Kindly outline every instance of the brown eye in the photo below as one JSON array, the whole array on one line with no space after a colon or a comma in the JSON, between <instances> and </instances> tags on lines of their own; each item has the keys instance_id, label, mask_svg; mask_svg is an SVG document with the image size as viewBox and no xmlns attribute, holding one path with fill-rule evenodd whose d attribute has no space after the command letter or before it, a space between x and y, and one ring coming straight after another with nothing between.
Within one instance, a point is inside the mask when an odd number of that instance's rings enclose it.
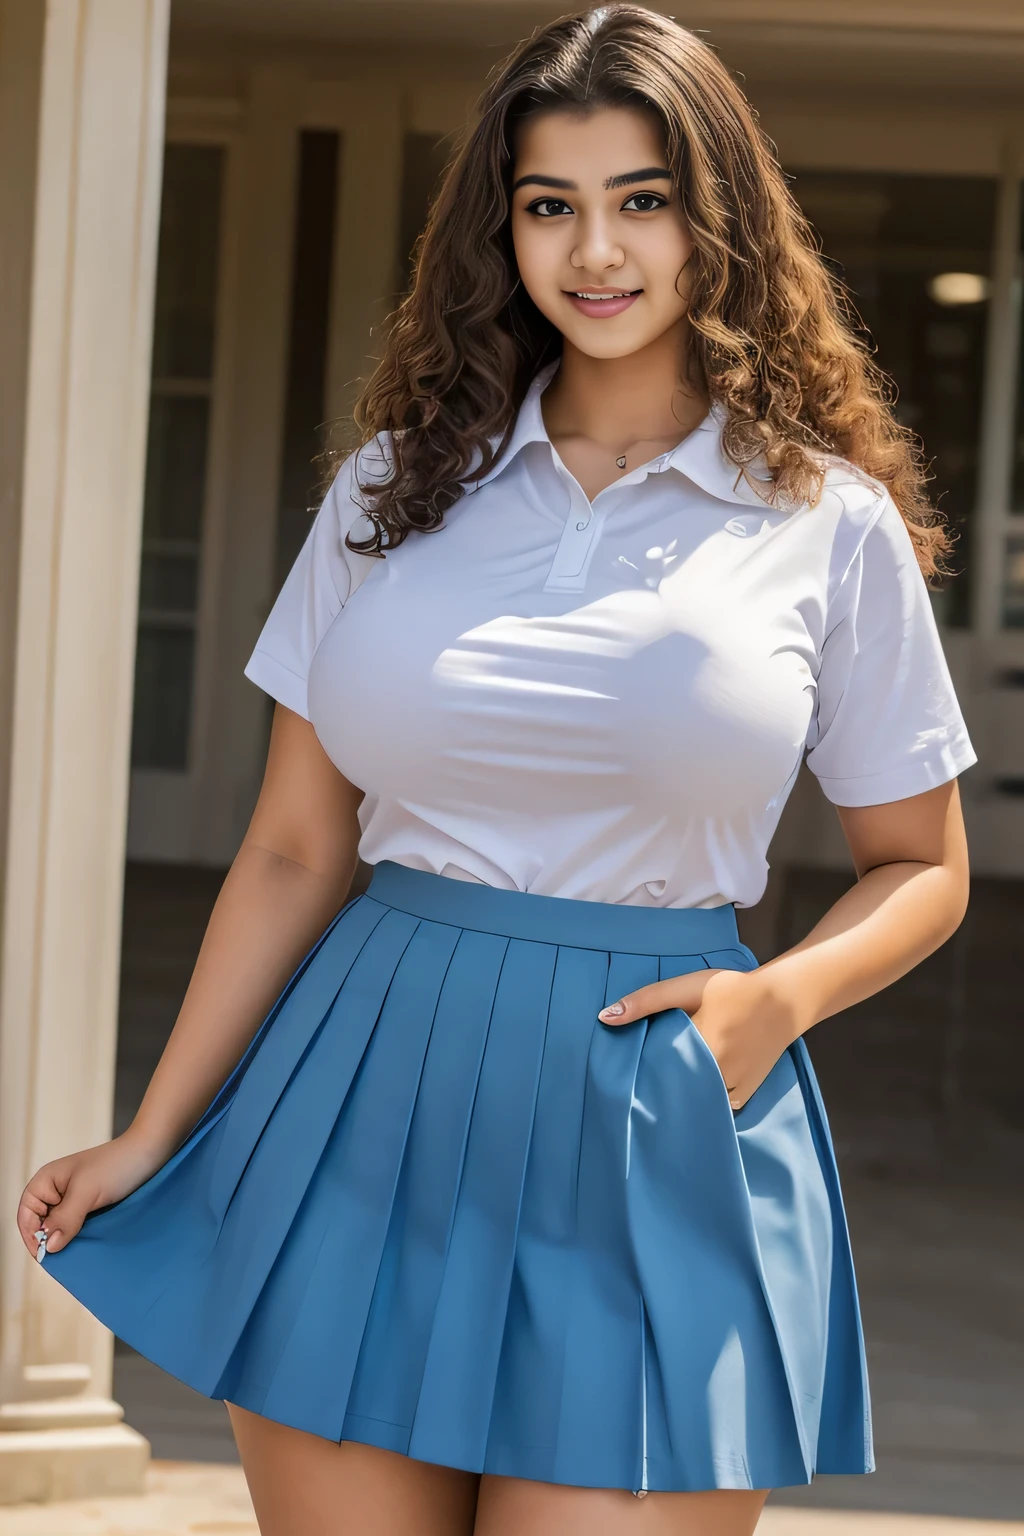
<instances>
[{"instance_id":1,"label":"brown eye","mask_svg":"<svg viewBox=\"0 0 1024 1536\"><path fill-rule=\"evenodd\" d=\"M654 211L660 207L666 206L667 200L659 195L651 192L639 192L632 195L623 205L624 211L634 211L645 212Z\"/></svg>"},{"instance_id":2,"label":"brown eye","mask_svg":"<svg viewBox=\"0 0 1024 1536\"><path fill-rule=\"evenodd\" d=\"M545 218L562 215L573 212L564 200L546 197L537 199L527 206L526 212Z\"/></svg>"}]
</instances>

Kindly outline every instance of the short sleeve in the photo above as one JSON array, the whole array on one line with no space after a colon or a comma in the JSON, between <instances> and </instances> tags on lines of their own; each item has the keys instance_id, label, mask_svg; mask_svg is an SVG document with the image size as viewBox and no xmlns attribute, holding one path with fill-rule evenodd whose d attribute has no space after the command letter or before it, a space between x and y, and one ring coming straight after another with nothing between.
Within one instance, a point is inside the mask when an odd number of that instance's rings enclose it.
<instances>
[{"instance_id":1,"label":"short sleeve","mask_svg":"<svg viewBox=\"0 0 1024 1536\"><path fill-rule=\"evenodd\" d=\"M840 806L868 806L910 797L951 780L977 761L947 665L929 593L906 524L890 495L884 494L829 604L817 684L817 706L808 736L807 766L817 775L827 799Z\"/></svg>"},{"instance_id":2,"label":"short sleeve","mask_svg":"<svg viewBox=\"0 0 1024 1536\"><path fill-rule=\"evenodd\" d=\"M346 536L361 518L366 521L366 532L371 531L359 485L387 475L389 464L378 438L344 460L318 511L306 539L272 607L244 671L247 678L288 708L308 720L307 680L311 662L323 638L349 596L378 557L360 554L345 547ZM362 527L355 527L357 538L363 533Z\"/></svg>"}]
</instances>

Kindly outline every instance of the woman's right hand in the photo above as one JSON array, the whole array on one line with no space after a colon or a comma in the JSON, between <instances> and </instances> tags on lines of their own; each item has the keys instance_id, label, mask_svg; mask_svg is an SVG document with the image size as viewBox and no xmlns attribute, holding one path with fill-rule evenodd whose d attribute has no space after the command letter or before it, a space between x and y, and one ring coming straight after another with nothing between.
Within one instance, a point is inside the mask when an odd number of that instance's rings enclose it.
<instances>
[{"instance_id":1,"label":"woman's right hand","mask_svg":"<svg viewBox=\"0 0 1024 1536\"><path fill-rule=\"evenodd\" d=\"M47 1232L46 1253L58 1252L78 1233L87 1214L123 1199L154 1173L166 1159L167 1154L141 1142L128 1131L110 1141L46 1163L29 1181L21 1198L18 1213L18 1227L26 1247L35 1258L38 1244L35 1234L41 1228Z\"/></svg>"}]
</instances>

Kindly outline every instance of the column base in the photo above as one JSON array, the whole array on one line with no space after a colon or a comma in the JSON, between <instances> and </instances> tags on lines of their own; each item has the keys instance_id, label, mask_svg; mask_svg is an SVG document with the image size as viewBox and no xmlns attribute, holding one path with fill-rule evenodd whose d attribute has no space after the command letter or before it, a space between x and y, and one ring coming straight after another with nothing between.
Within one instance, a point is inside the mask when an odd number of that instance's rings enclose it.
<instances>
[{"instance_id":1,"label":"column base","mask_svg":"<svg viewBox=\"0 0 1024 1536\"><path fill-rule=\"evenodd\" d=\"M34 1430L11 1430L0 1432L0 1505L34 1502L44 1503L109 1495L142 1493L150 1454L149 1441L123 1423L99 1427Z\"/></svg>"}]
</instances>

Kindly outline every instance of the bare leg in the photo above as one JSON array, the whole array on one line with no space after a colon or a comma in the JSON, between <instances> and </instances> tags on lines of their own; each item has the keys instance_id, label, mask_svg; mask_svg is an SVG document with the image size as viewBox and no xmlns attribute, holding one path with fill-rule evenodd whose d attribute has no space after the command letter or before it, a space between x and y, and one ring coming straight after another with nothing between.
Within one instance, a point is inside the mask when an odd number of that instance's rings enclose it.
<instances>
[{"instance_id":1,"label":"bare leg","mask_svg":"<svg viewBox=\"0 0 1024 1536\"><path fill-rule=\"evenodd\" d=\"M720 1490L697 1493L651 1493L639 1500L628 1491L583 1489L509 1478L485 1476L481 1482L474 1536L634 1536L749 1536L753 1534L768 1492Z\"/></svg>"},{"instance_id":2,"label":"bare leg","mask_svg":"<svg viewBox=\"0 0 1024 1536\"><path fill-rule=\"evenodd\" d=\"M351 1442L340 1444L272 1421L229 1403L228 1411L262 1536L412 1536L472 1536L478 1479L475 1475L418 1461L393 1453Z\"/></svg>"}]
</instances>

